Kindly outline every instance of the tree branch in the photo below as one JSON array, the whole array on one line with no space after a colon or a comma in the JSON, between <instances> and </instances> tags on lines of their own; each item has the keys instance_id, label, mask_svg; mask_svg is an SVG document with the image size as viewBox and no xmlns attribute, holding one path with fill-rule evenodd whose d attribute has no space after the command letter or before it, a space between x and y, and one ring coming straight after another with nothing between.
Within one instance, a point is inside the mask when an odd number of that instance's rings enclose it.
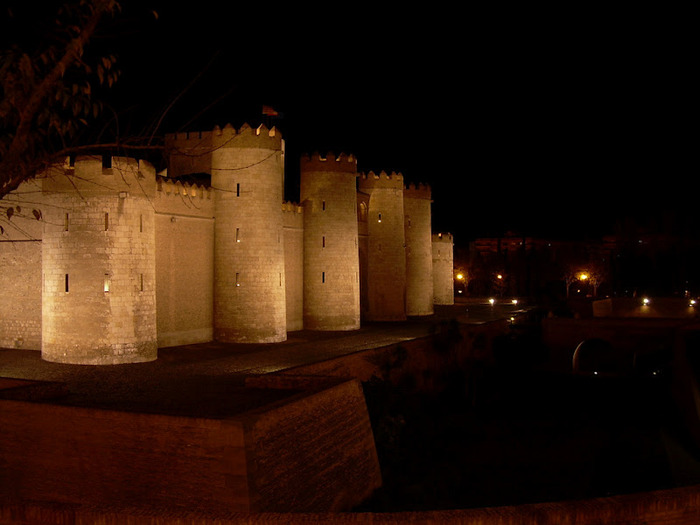
<instances>
[{"instance_id":1,"label":"tree branch","mask_svg":"<svg viewBox=\"0 0 700 525\"><path fill-rule=\"evenodd\" d=\"M71 65L81 57L84 48L95 32L102 16L114 7L114 0L95 0L92 13L80 30L77 36L68 43L62 56L32 91L24 107L19 109L19 117L15 132L2 159L0 159L0 197L14 190L25 180L32 177L34 169L43 163L39 161L31 163L23 162L23 157L29 152L32 132L32 124L52 90Z\"/></svg>"}]
</instances>

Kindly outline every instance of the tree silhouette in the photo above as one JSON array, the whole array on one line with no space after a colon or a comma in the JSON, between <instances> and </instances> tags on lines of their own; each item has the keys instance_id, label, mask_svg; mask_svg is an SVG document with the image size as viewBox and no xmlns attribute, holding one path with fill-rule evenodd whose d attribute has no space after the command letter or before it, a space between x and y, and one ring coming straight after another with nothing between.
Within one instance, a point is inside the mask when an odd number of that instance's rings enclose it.
<instances>
[{"instance_id":1,"label":"tree silhouette","mask_svg":"<svg viewBox=\"0 0 700 525\"><path fill-rule=\"evenodd\" d=\"M84 0L61 6L50 22L41 18L39 10L22 11L21 4L5 6L0 31L3 41L0 51L0 198L17 188L22 182L32 178L42 169L69 153L77 131L88 125L88 121L98 116L103 107L96 91L99 86L112 87L119 74L114 65L117 58L111 54L88 56L87 46L96 34L103 18L114 15L120 8L115 0ZM5 213L11 218L10 208L5 207Z\"/></svg>"}]
</instances>

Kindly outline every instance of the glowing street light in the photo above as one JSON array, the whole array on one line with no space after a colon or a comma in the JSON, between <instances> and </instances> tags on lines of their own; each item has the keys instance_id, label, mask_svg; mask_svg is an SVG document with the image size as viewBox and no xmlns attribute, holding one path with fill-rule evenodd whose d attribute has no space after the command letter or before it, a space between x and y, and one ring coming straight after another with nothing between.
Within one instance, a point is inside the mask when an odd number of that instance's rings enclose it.
<instances>
[{"instance_id":1,"label":"glowing street light","mask_svg":"<svg viewBox=\"0 0 700 525\"><path fill-rule=\"evenodd\" d=\"M462 291L466 291L466 278L465 274L459 272L455 275L455 279L459 282L460 282L463 288L458 290L456 291L460 294L464 292Z\"/></svg>"},{"instance_id":2,"label":"glowing street light","mask_svg":"<svg viewBox=\"0 0 700 525\"><path fill-rule=\"evenodd\" d=\"M489 299L489 303L493 306L495 302L495 299L491 298Z\"/></svg>"},{"instance_id":3,"label":"glowing street light","mask_svg":"<svg viewBox=\"0 0 700 525\"><path fill-rule=\"evenodd\" d=\"M644 306L648 306L650 302L650 299L645 297L646 298L643 298L642 302Z\"/></svg>"}]
</instances>

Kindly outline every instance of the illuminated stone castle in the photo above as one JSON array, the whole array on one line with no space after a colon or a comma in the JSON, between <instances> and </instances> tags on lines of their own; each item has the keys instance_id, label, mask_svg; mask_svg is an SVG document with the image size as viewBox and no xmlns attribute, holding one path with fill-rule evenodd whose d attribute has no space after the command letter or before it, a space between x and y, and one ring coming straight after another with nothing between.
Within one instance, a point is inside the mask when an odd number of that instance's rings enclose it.
<instances>
[{"instance_id":1,"label":"illuminated stone castle","mask_svg":"<svg viewBox=\"0 0 700 525\"><path fill-rule=\"evenodd\" d=\"M402 174L359 174L355 157L314 154L301 159L300 203L284 202L284 141L276 128L242 126L238 131L230 126L212 131L167 135L168 171L158 174L150 163L129 158L82 156L54 167L7 196L2 205L16 209L0 242L0 346L41 350L44 359L61 363L110 364L150 361L157 358L157 348L202 342L269 343L285 341L288 332L300 330L356 330L363 320L386 321L433 314L433 304L452 304L452 236L431 233L431 190L425 185L404 187Z\"/></svg>"}]
</instances>

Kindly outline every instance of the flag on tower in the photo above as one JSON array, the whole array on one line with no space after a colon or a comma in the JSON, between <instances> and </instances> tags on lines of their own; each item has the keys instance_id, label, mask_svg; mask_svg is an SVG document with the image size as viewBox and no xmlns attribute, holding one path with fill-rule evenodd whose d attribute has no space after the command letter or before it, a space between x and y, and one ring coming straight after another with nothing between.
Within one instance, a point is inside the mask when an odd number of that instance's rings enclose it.
<instances>
[{"instance_id":1,"label":"flag on tower","mask_svg":"<svg viewBox=\"0 0 700 525\"><path fill-rule=\"evenodd\" d=\"M270 106L268 105L263 105L262 108L262 113L263 115L272 116L277 116L280 114Z\"/></svg>"}]
</instances>

